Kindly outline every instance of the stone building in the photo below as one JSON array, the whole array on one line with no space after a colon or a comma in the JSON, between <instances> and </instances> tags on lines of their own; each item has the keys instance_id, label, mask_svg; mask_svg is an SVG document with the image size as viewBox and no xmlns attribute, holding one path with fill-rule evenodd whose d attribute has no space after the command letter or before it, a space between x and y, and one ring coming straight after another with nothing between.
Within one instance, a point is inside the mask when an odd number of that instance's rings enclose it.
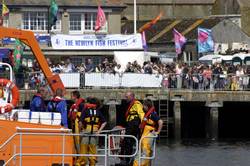
<instances>
[{"instance_id":1,"label":"stone building","mask_svg":"<svg viewBox=\"0 0 250 166\"><path fill-rule=\"evenodd\" d=\"M163 52L170 52L174 53L174 44L173 40L172 29L176 29L188 38L188 42L185 48L185 54L189 54L193 60L197 60L197 50L196 43L198 27L208 28L212 28L225 19L230 22L235 23L243 30L244 34L250 35L249 16L250 0L137 0L137 29L138 29L156 16L162 11L164 15L159 22L146 32L146 36L149 48L149 51ZM59 7L58 21L50 33L53 34L68 34L72 35L79 34L95 34L94 29L97 7L97 2L93 0L76 0L72 1L66 0L56 0ZM26 0L9 0L5 2L10 9L10 15L4 18L4 26L20 28L34 31L46 40L48 16L49 0L30 1ZM134 0L101 0L101 5L105 12L108 21L105 27L98 33L101 34L133 34L133 14ZM104 57L112 57L114 54L114 50L65 50L61 51L55 50L50 47L46 43L40 42L41 46L45 55L57 61L62 58L71 56L72 60L80 63L91 57L97 63ZM41 34L44 34L44 38ZM220 41L216 35L218 41ZM27 54L31 54L29 51Z\"/></svg>"},{"instance_id":2,"label":"stone building","mask_svg":"<svg viewBox=\"0 0 250 166\"><path fill-rule=\"evenodd\" d=\"M163 18L173 19L176 18L201 18L212 15L212 9L215 2L215 0L137 0L137 12L138 12L137 16L138 20L148 20L152 19L152 16L159 14L159 11L164 11L164 15ZM133 20L133 0L124 0L124 2L127 6L123 13L123 17L124 19Z\"/></svg>"},{"instance_id":3,"label":"stone building","mask_svg":"<svg viewBox=\"0 0 250 166\"><path fill-rule=\"evenodd\" d=\"M104 10L107 20L106 25L100 31L96 32L94 30L97 12L97 1L93 0L56 0L59 10L56 24L48 34L48 15L50 3L50 0L9 0L4 2L10 10L9 16L4 17L4 26L9 27L20 28L26 30L32 30L36 35L40 36L41 40L40 45L44 54L48 57L55 61L58 61L62 59L70 56L73 62L79 64L83 62L88 58L92 58L96 64L105 57L113 55L113 50L101 51L103 50L56 50L49 46L48 47L48 42L50 35L61 34L77 35L82 34L101 34L106 35L115 34L119 34L121 29L121 13L126 6L122 3L118 1L110 2L102 1L101 4L103 10ZM12 43L7 41L2 43L4 43L4 47L8 47L8 45ZM32 55L31 51L26 51L25 55Z\"/></svg>"},{"instance_id":4,"label":"stone building","mask_svg":"<svg viewBox=\"0 0 250 166\"><path fill-rule=\"evenodd\" d=\"M238 0L240 6L241 22L242 28L245 33L247 33L248 36L250 36L250 16L249 18L250 14L250 1L248 0Z\"/></svg>"},{"instance_id":5,"label":"stone building","mask_svg":"<svg viewBox=\"0 0 250 166\"><path fill-rule=\"evenodd\" d=\"M197 28L200 27L211 29L215 30L214 34L221 34L215 36L216 41L220 41L231 40L227 42L247 42L250 31L249 29L250 25L249 20L249 0L184 0L137 0L137 28L139 28L159 14L160 10L164 12L163 16L159 22L146 32L146 36L149 48L150 51L167 52L175 53L172 30L174 28L184 35L189 40L184 50L185 54L191 55L191 59L195 60L198 58L197 53ZM133 33L133 0L124 0L127 7L122 14L122 32ZM223 28L222 24L227 24L226 31L220 30L217 27ZM237 34L241 34L238 37L234 38ZM232 28L229 27L232 23ZM229 32L234 34L232 36Z\"/></svg>"}]
</instances>

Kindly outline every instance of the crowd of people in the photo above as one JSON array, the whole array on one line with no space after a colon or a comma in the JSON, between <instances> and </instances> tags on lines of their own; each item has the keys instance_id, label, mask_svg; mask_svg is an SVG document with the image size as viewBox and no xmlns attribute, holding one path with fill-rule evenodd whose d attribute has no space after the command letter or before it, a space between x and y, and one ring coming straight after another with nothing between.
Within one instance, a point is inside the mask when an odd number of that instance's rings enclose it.
<instances>
[{"instance_id":1,"label":"crowd of people","mask_svg":"<svg viewBox=\"0 0 250 166\"><path fill-rule=\"evenodd\" d=\"M189 89L206 90L210 89L223 90L246 90L250 88L249 78L250 72L250 66L237 64L237 65L216 63L212 65L198 62L190 66L185 63L166 63L147 61L140 65L137 61L127 63L126 67L122 69L120 64L116 64L115 60L109 61L107 57L100 64L94 65L93 61L90 59L78 66L73 64L70 59L66 59L66 62L62 61L57 64L52 63L50 59L47 59L49 65L52 72L57 73L103 73L118 74L122 77L123 73L127 73L154 74L163 76L162 83L162 87L167 88ZM17 83L19 87L24 87L24 79L29 80L29 87L34 88L41 85L45 85L45 79L37 62L38 61L34 61L32 68L24 72L20 72L19 75L17 73ZM27 76L22 76L26 73L30 74Z\"/></svg>"},{"instance_id":2,"label":"crowd of people","mask_svg":"<svg viewBox=\"0 0 250 166\"><path fill-rule=\"evenodd\" d=\"M71 128L76 135L74 137L75 152L78 154L89 154L94 155L89 157L83 156L77 157L75 161L75 166L87 165L94 166L97 162L97 156L93 156L97 154L97 147L98 141L96 135L100 134L105 127L107 123L101 109L102 106L101 101L94 97L90 97L86 99L81 98L79 91L73 91L71 94L71 98L74 102L68 110L67 107L67 102L63 96L64 93L62 89L58 88L53 96L47 104L45 104L45 99L48 95L47 90L41 86L33 97L30 103L30 112L57 112L61 114L61 125L65 128ZM126 135L131 135L138 139L150 136L150 138L142 139L141 148L143 156L151 157L153 136L156 136L160 133L163 126L163 122L158 115L152 101L149 99L145 99L142 103L135 98L135 94L130 91L125 94L125 99L127 103L127 109L124 118L125 123L123 125ZM134 152L135 141L130 137L125 137L122 141L120 155L132 155ZM138 166L138 156L135 158L121 158L121 162L115 165L121 166L125 166L129 165ZM150 160L143 158L140 165L150 165Z\"/></svg>"}]
</instances>

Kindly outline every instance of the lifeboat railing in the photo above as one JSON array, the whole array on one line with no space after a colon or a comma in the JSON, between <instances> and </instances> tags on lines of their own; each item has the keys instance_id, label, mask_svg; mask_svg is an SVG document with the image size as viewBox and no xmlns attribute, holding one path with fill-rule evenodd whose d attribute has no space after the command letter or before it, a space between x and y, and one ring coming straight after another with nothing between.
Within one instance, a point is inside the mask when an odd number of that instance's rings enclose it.
<instances>
[{"instance_id":1,"label":"lifeboat railing","mask_svg":"<svg viewBox=\"0 0 250 166\"><path fill-rule=\"evenodd\" d=\"M152 136L145 136L141 137L140 142L139 140L139 145L138 164L140 166L142 162L142 159L150 160L150 162L155 159L156 155L156 140L158 136L159 135L154 135ZM151 139L152 143L151 146L152 144L151 149L152 153L151 156L142 156L142 153L143 151L141 147L142 147L142 141L145 139Z\"/></svg>"},{"instance_id":2,"label":"lifeboat railing","mask_svg":"<svg viewBox=\"0 0 250 166\"><path fill-rule=\"evenodd\" d=\"M107 160L110 158L116 158L120 157L129 158L134 158L139 152L139 164L141 160L142 159L148 159L152 160L155 158L156 140L157 136L151 136L143 137L140 141L135 137L131 135L112 134L112 132L118 132L125 129L104 130L103 133L97 135L95 134L87 134L83 133L79 134L68 133L72 130L63 128L59 129L37 128L23 128L17 127L17 133L14 134L0 146L0 149L7 145L13 138L19 135L19 147L20 145L19 152L18 152L14 154L5 162L3 166L8 166L11 161L17 157L19 157L19 165L22 166L23 163L22 158L25 156L58 156L62 157L61 164L64 166L65 164L65 157L103 157L104 159L104 165L107 166L109 161ZM23 136L26 135L40 135L47 136L45 135L52 136L62 136L62 152L57 154L53 153L23 153ZM103 137L104 139L104 149L98 149L98 151L104 151L104 153L102 154L65 154L66 138L67 136L96 137ZM111 139L118 138L126 138L126 137L134 140L135 144L134 148L135 150L133 154L129 154L123 155L117 153L113 154L112 155L113 150L110 143ZM154 139L152 149L153 147L153 155L149 157L142 157L141 154L141 143L144 138L149 138ZM46 133L39 133L38 131L48 132ZM60 133L52 133L54 132L62 132Z\"/></svg>"}]
</instances>

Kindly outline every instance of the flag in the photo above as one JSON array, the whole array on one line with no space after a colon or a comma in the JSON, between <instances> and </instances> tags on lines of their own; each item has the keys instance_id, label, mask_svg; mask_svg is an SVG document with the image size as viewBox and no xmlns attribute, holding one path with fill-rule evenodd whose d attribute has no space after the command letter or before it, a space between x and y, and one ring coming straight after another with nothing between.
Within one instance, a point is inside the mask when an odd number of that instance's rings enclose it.
<instances>
[{"instance_id":1,"label":"flag","mask_svg":"<svg viewBox=\"0 0 250 166\"><path fill-rule=\"evenodd\" d=\"M50 4L49 13L49 28L50 30L52 26L55 25L55 24L57 20L58 9L58 5L57 5L55 0L51 0Z\"/></svg>"},{"instance_id":2,"label":"flag","mask_svg":"<svg viewBox=\"0 0 250 166\"><path fill-rule=\"evenodd\" d=\"M214 42L212 37L212 33L211 29L199 28L198 29L198 53L209 52L214 51Z\"/></svg>"},{"instance_id":3,"label":"flag","mask_svg":"<svg viewBox=\"0 0 250 166\"><path fill-rule=\"evenodd\" d=\"M163 12L160 12L160 14L152 20L149 22L148 22L142 26L139 30L139 33L143 33L141 32L148 30L159 21L163 14Z\"/></svg>"},{"instance_id":4,"label":"flag","mask_svg":"<svg viewBox=\"0 0 250 166\"><path fill-rule=\"evenodd\" d=\"M15 48L13 52L13 59L14 63L13 61L14 71L15 71L17 72L21 64L21 55L22 57L24 47L21 41L17 39L15 41Z\"/></svg>"},{"instance_id":5,"label":"flag","mask_svg":"<svg viewBox=\"0 0 250 166\"><path fill-rule=\"evenodd\" d=\"M2 16L5 16L9 14L9 10L4 1L4 0L2 2Z\"/></svg>"},{"instance_id":6,"label":"flag","mask_svg":"<svg viewBox=\"0 0 250 166\"><path fill-rule=\"evenodd\" d=\"M178 54L182 53L182 48L187 41L187 39L180 33L175 29L173 29L174 38L176 53Z\"/></svg>"},{"instance_id":7,"label":"flag","mask_svg":"<svg viewBox=\"0 0 250 166\"><path fill-rule=\"evenodd\" d=\"M145 33L145 32L144 30L141 34L142 38L142 44L145 52L146 50L147 52L147 43Z\"/></svg>"},{"instance_id":8,"label":"flag","mask_svg":"<svg viewBox=\"0 0 250 166\"><path fill-rule=\"evenodd\" d=\"M98 5L97 18L96 17L95 31L99 31L104 25L105 27L106 21L106 19L105 14L101 7L99 6L101 5Z\"/></svg>"}]
</instances>

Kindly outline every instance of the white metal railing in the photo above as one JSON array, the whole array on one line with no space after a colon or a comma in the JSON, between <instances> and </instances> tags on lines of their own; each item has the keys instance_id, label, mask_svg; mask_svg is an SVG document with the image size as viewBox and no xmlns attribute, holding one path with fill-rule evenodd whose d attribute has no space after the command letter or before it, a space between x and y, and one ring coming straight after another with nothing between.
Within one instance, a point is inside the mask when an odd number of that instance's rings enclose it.
<instances>
[{"instance_id":1,"label":"white metal railing","mask_svg":"<svg viewBox=\"0 0 250 166\"><path fill-rule=\"evenodd\" d=\"M141 149L141 139L139 145L137 138L131 135L127 135L109 134L111 135L105 134L85 134L87 133L76 134L68 133L72 130L60 128L62 129L39 128L25 128L17 127L17 133L16 133L10 137L7 141L0 146L0 149L8 144L14 137L18 135L20 136L19 141L19 151L18 153L14 153L4 164L4 166L7 166L11 161L17 157L19 157L19 165L21 166L22 164L22 158L25 156L61 156L62 158L62 165L64 166L65 162L65 157L70 157L68 156L77 157L104 157L104 162L105 166L109 165L108 164L108 158L127 157L135 157ZM23 135L42 136L40 135L47 136L62 136L62 153L58 153L54 154L50 153L24 153L23 150ZM92 137L103 137L105 141L104 148L105 149L98 149L104 151L104 154L65 154L66 137L69 137L67 136L71 136ZM111 154L112 149L111 148L110 143L111 137L113 138L115 137L126 138L131 138L135 140L135 152L132 154L123 155L117 154ZM102 132L104 133L110 133L120 131L125 129L115 129L113 130L106 130ZM50 133L39 133L36 131L48 132ZM155 154L154 152L154 155L149 158L151 159L155 158ZM155 150L155 141L153 147L155 152ZM152 136L154 137L149 137L155 139L156 137ZM54 133L52 132L57 132L56 131L61 133Z\"/></svg>"},{"instance_id":2,"label":"white metal railing","mask_svg":"<svg viewBox=\"0 0 250 166\"><path fill-rule=\"evenodd\" d=\"M64 166L65 162L64 159L69 156L80 157L104 157L105 159L105 165L107 165L107 153L105 150L105 154L94 154L96 155L90 154L65 154L65 141L66 141L65 137L68 136L72 136L91 137L104 137L105 139L105 149L107 149L107 135L101 134L96 135L94 134L79 134L61 133L34 133L30 132L30 133L19 132L15 134L20 135L19 150L20 148L19 153L14 154L11 158L6 161L3 166L7 166L14 158L19 157L20 157L19 162L20 160L20 164L18 165L22 166L22 157L25 156L61 156L62 158L62 165ZM40 135L47 136L62 136L62 152L61 154L45 153L24 153L22 152L23 146L22 148L23 141L22 136L25 136L23 135L42 136ZM59 132L63 131L60 129L58 129ZM21 128L19 128L19 130L24 130ZM27 129L26 127L24 131L27 131ZM32 129L28 129L30 131L32 131ZM52 130L50 131L54 131L56 130ZM36 131L38 131L37 129Z\"/></svg>"},{"instance_id":3,"label":"white metal railing","mask_svg":"<svg viewBox=\"0 0 250 166\"><path fill-rule=\"evenodd\" d=\"M62 132L70 132L73 130L64 128L57 129L49 128L22 128L17 126L16 129L18 131L40 131L55 132L55 131Z\"/></svg>"},{"instance_id":4,"label":"white metal railing","mask_svg":"<svg viewBox=\"0 0 250 166\"><path fill-rule=\"evenodd\" d=\"M111 157L125 157L123 158L131 157L135 157L138 152L138 141L136 137L132 135L110 135L108 136L109 140L110 143L111 137L121 137L126 138L124 137L129 138L131 138L135 140L135 152L132 154L121 155L117 154L111 154L111 148L109 143L108 146L108 155Z\"/></svg>"},{"instance_id":5,"label":"white metal railing","mask_svg":"<svg viewBox=\"0 0 250 166\"><path fill-rule=\"evenodd\" d=\"M141 164L141 159L145 159L152 160L155 158L156 154L156 138L159 136L155 135L153 136L144 136L140 139L139 144L139 150L138 165L140 166ZM151 139L149 138L154 139L151 141L153 141L151 149L153 153L152 155L148 157L149 156L142 156L141 153L142 155L142 150L141 145L142 147L142 141L145 139Z\"/></svg>"},{"instance_id":6,"label":"white metal railing","mask_svg":"<svg viewBox=\"0 0 250 166\"><path fill-rule=\"evenodd\" d=\"M14 140L12 139L18 135L18 133L15 133L7 139L1 146L0 144L0 150L6 146L11 140Z\"/></svg>"},{"instance_id":7,"label":"white metal railing","mask_svg":"<svg viewBox=\"0 0 250 166\"><path fill-rule=\"evenodd\" d=\"M9 77L10 81L13 81L13 70L10 64L6 63L0 62L0 66L7 66L9 69Z\"/></svg>"}]
</instances>

